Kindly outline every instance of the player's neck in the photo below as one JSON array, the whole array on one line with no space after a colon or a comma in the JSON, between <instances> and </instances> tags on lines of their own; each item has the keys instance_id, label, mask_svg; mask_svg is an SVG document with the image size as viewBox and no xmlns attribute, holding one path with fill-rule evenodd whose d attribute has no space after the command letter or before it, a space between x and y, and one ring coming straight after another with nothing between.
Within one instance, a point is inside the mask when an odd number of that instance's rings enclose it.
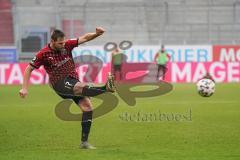
<instances>
[{"instance_id":1,"label":"player's neck","mask_svg":"<svg viewBox=\"0 0 240 160\"><path fill-rule=\"evenodd\" d=\"M50 43L49 46L50 49L56 51L58 50L52 45L54 44Z\"/></svg>"}]
</instances>

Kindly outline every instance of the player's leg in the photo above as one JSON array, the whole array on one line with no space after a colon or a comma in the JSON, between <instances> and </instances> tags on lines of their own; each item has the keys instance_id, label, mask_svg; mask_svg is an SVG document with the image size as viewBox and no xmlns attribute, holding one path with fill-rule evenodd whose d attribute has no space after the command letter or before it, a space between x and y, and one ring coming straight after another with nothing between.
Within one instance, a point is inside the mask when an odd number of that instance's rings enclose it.
<instances>
[{"instance_id":1,"label":"player's leg","mask_svg":"<svg viewBox=\"0 0 240 160\"><path fill-rule=\"evenodd\" d=\"M79 82L74 85L73 89L74 95L79 96L87 96L91 97L96 96L103 93L108 92L115 92L115 87L114 80L113 76L109 73L106 84L103 86L92 86L88 84Z\"/></svg>"},{"instance_id":2,"label":"player's leg","mask_svg":"<svg viewBox=\"0 0 240 160\"><path fill-rule=\"evenodd\" d=\"M156 79L159 80L159 79L160 75L159 77L161 67L162 66L158 64L157 75Z\"/></svg>"},{"instance_id":3,"label":"player's leg","mask_svg":"<svg viewBox=\"0 0 240 160\"><path fill-rule=\"evenodd\" d=\"M81 140L85 143L81 143L83 149L84 148L92 149L95 147L93 147L87 142L89 133L90 131L92 120L92 105L90 99L86 97L78 96L74 96L73 91L73 86L80 82L76 79L73 79L69 77L66 77L53 86L53 88L57 94L63 98L64 99L73 99L75 103L79 106L83 113L82 116L82 120L81 124L82 128L82 136Z\"/></svg>"},{"instance_id":4,"label":"player's leg","mask_svg":"<svg viewBox=\"0 0 240 160\"><path fill-rule=\"evenodd\" d=\"M61 80L60 80L55 84L52 86L56 93L62 97L66 97L83 96L87 96L91 97L96 96L103 93L108 92L115 92L115 86L113 76L109 73L106 84L103 86L94 86L84 83L79 82L79 80L70 77L66 77Z\"/></svg>"},{"instance_id":5,"label":"player's leg","mask_svg":"<svg viewBox=\"0 0 240 160\"><path fill-rule=\"evenodd\" d=\"M113 64L112 71L114 78L115 81L117 77L116 74L117 70L116 65Z\"/></svg>"},{"instance_id":6,"label":"player's leg","mask_svg":"<svg viewBox=\"0 0 240 160\"><path fill-rule=\"evenodd\" d=\"M121 80L121 74L120 69L120 65L114 65L114 73L115 71L114 76L115 80ZM117 79L117 77L118 77L118 78Z\"/></svg>"},{"instance_id":7,"label":"player's leg","mask_svg":"<svg viewBox=\"0 0 240 160\"><path fill-rule=\"evenodd\" d=\"M121 63L118 67L119 74L119 78L121 81L123 77L122 76L122 65Z\"/></svg>"},{"instance_id":8,"label":"player's leg","mask_svg":"<svg viewBox=\"0 0 240 160\"><path fill-rule=\"evenodd\" d=\"M85 149L95 149L95 147L88 143L88 135L89 137L92 121L92 114L93 116L92 108L92 104L90 100L90 98L86 97L75 97L73 99L78 106L79 106L83 113L82 116L82 120L81 124L82 128L81 141L80 148Z\"/></svg>"},{"instance_id":9,"label":"player's leg","mask_svg":"<svg viewBox=\"0 0 240 160\"><path fill-rule=\"evenodd\" d=\"M163 81L165 78L165 74L167 70L167 68L163 65L158 65L158 69L157 76L157 78L158 76L157 81L161 76Z\"/></svg>"},{"instance_id":10,"label":"player's leg","mask_svg":"<svg viewBox=\"0 0 240 160\"><path fill-rule=\"evenodd\" d=\"M164 65L162 66L163 74L163 80L165 80L165 75L167 71L167 67Z\"/></svg>"}]
</instances>

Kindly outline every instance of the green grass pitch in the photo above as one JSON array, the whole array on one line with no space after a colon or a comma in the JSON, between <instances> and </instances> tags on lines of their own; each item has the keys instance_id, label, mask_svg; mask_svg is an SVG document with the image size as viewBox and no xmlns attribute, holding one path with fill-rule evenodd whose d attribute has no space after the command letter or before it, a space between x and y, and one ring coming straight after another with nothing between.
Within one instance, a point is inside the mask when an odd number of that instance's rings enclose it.
<instances>
[{"instance_id":1,"label":"green grass pitch","mask_svg":"<svg viewBox=\"0 0 240 160\"><path fill-rule=\"evenodd\" d=\"M77 159L92 160L106 160L111 159L118 160L131 160L135 159L154 160L217 160L240 160L240 83L233 83L231 84L217 84L215 94L209 98L200 97L196 92L196 88L194 84L174 84L174 89L169 93L162 96L147 98L141 98L137 99L137 104L133 107L129 107L124 101L120 99L118 107L111 112L101 117L95 119L91 131L90 142L98 148L95 150L83 150L79 149L80 137L80 122L63 121L57 118L54 111L56 105L61 99L47 86L31 86L29 90L29 96L25 99L20 99L18 92L21 86L0 86L0 160L24 159L28 160L32 159L69 160ZM188 116L188 118L172 119L163 118L161 119L144 119L149 115L154 114L159 114L160 111L164 115L173 115ZM93 99L94 107L100 103L98 99ZM71 106L72 112L78 112L77 106ZM137 113L141 113L141 117L136 118ZM129 117L124 117L127 113Z\"/></svg>"}]
</instances>

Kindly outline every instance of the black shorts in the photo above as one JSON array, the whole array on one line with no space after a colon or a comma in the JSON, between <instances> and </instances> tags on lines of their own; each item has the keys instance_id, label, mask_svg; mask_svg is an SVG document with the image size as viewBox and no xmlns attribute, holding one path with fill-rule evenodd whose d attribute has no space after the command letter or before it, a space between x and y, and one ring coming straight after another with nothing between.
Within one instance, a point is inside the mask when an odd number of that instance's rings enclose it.
<instances>
[{"instance_id":1,"label":"black shorts","mask_svg":"<svg viewBox=\"0 0 240 160\"><path fill-rule=\"evenodd\" d=\"M80 81L74 78L70 77L66 77L60 80L56 83L53 86L54 91L61 97L64 99L71 99L78 105L81 100L85 98L84 96L75 96L73 90L74 87L77 82L81 82Z\"/></svg>"},{"instance_id":2,"label":"black shorts","mask_svg":"<svg viewBox=\"0 0 240 160\"><path fill-rule=\"evenodd\" d=\"M158 72L161 70L163 70L164 74L165 73L167 69L165 65L158 64Z\"/></svg>"},{"instance_id":3,"label":"black shorts","mask_svg":"<svg viewBox=\"0 0 240 160\"><path fill-rule=\"evenodd\" d=\"M121 71L121 64L117 65L112 66L114 67L114 71Z\"/></svg>"}]
</instances>

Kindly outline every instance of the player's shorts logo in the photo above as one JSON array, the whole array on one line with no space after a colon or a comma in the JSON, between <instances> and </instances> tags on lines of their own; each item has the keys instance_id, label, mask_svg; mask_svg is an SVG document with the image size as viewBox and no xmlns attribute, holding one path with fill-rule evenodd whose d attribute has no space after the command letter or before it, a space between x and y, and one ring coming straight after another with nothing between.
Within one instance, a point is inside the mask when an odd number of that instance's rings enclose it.
<instances>
[{"instance_id":1,"label":"player's shorts logo","mask_svg":"<svg viewBox=\"0 0 240 160\"><path fill-rule=\"evenodd\" d=\"M71 89L73 86L70 82L65 82L65 88Z\"/></svg>"}]
</instances>

